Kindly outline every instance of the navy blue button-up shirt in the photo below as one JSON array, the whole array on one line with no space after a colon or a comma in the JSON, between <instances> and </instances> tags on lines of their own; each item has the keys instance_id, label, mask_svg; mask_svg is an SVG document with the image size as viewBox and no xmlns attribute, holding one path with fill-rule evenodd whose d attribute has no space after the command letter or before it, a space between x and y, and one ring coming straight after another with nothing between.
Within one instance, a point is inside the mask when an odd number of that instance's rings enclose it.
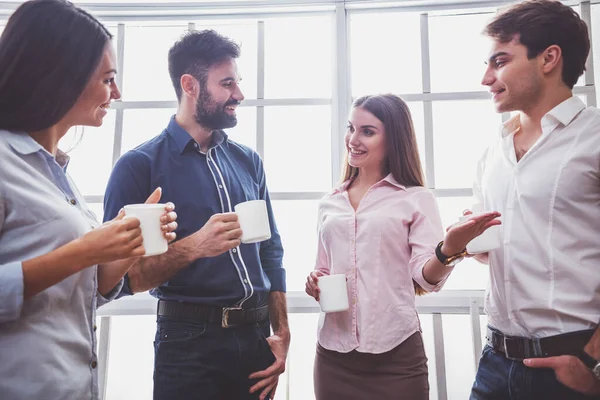
<instances>
[{"instance_id":1,"label":"navy blue button-up shirt","mask_svg":"<svg viewBox=\"0 0 600 400\"><path fill-rule=\"evenodd\" d=\"M124 205L144 202L156 187L162 187L162 202L174 202L178 216L177 239L182 239L198 231L214 213L232 212L235 205L244 201L260 199L266 200L272 235L271 239L257 244L243 244L219 256L198 259L172 277L169 281L149 292L159 299L184 301L217 306L243 305L244 309L267 304L269 291L285 291L285 271L282 266L283 249L274 219L266 182L262 161L256 152L247 147L229 140L226 134L221 131L214 131L212 145L206 154L200 152L198 144L185 130L178 125L173 115L167 128L161 134L123 155L113 169L104 199L105 221L114 218ZM132 294L126 277L121 295Z\"/></svg>"}]
</instances>

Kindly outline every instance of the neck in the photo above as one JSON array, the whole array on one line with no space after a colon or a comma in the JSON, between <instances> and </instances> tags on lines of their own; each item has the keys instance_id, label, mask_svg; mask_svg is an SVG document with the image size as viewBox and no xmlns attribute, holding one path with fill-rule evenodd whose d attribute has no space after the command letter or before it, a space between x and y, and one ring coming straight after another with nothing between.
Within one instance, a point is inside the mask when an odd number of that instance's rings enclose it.
<instances>
[{"instance_id":1,"label":"neck","mask_svg":"<svg viewBox=\"0 0 600 400\"><path fill-rule=\"evenodd\" d=\"M523 109L520 116L521 130L524 134L541 134L541 120L551 110L564 101L573 96L571 89L562 84L557 87L548 88L540 94L539 101L534 104L530 107Z\"/></svg>"},{"instance_id":2,"label":"neck","mask_svg":"<svg viewBox=\"0 0 600 400\"><path fill-rule=\"evenodd\" d=\"M388 174L381 169L377 169L359 168L358 175L355 179L354 185L367 186L369 187L382 180Z\"/></svg>"},{"instance_id":3,"label":"neck","mask_svg":"<svg viewBox=\"0 0 600 400\"><path fill-rule=\"evenodd\" d=\"M180 105L175 118L177 123L185 130L189 133L192 138L198 143L202 152L207 152L211 143L213 130L205 127L197 123L194 117L194 112L189 110L185 110L185 107Z\"/></svg>"},{"instance_id":4,"label":"neck","mask_svg":"<svg viewBox=\"0 0 600 400\"><path fill-rule=\"evenodd\" d=\"M56 156L58 149L58 143L62 137L66 134L70 127L63 123L57 123L49 128L29 133L30 136L45 149L54 156Z\"/></svg>"}]
</instances>

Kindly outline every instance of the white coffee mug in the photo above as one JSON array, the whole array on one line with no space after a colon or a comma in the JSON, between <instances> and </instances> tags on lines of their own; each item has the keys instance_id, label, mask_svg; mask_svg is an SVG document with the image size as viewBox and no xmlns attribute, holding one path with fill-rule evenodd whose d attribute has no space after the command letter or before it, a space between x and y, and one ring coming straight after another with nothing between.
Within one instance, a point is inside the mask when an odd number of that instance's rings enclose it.
<instances>
[{"instance_id":1,"label":"white coffee mug","mask_svg":"<svg viewBox=\"0 0 600 400\"><path fill-rule=\"evenodd\" d=\"M264 200L253 200L237 204L234 208L234 210L238 217L238 221L240 225L242 232L241 242L247 244L261 242L271 238L271 233L266 203Z\"/></svg>"},{"instance_id":2,"label":"white coffee mug","mask_svg":"<svg viewBox=\"0 0 600 400\"><path fill-rule=\"evenodd\" d=\"M501 244L501 225L497 225L490 227L486 230L480 235L476 237L467 244L466 249L469 254L476 254L485 253L495 249L499 248ZM459 221L464 221L473 216L471 215L467 215L459 217Z\"/></svg>"},{"instance_id":3,"label":"white coffee mug","mask_svg":"<svg viewBox=\"0 0 600 400\"><path fill-rule=\"evenodd\" d=\"M151 256L165 253L168 249L168 242L161 229L160 217L165 213L165 204L132 204L124 206L126 217L134 217L140 220L140 224L145 252L144 256Z\"/></svg>"},{"instance_id":4,"label":"white coffee mug","mask_svg":"<svg viewBox=\"0 0 600 400\"><path fill-rule=\"evenodd\" d=\"M318 276L317 284L320 290L319 298L320 298L319 302L321 311L327 313L344 311L349 309L349 303L346 278L345 274L336 274L332 275Z\"/></svg>"}]
</instances>

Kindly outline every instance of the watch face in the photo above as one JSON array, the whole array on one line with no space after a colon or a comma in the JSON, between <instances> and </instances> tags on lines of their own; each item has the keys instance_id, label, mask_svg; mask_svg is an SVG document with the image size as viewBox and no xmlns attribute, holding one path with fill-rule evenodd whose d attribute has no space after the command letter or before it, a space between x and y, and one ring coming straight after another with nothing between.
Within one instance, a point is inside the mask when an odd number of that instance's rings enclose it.
<instances>
[{"instance_id":1,"label":"watch face","mask_svg":"<svg viewBox=\"0 0 600 400\"><path fill-rule=\"evenodd\" d=\"M600 379L600 362L598 362L592 370L593 374L597 377L596 378Z\"/></svg>"}]
</instances>

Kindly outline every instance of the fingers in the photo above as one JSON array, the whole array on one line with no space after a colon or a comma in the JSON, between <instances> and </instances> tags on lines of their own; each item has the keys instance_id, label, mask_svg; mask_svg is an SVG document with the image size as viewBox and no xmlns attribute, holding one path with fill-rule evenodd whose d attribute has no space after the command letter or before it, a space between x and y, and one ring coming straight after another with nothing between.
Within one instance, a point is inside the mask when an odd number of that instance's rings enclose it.
<instances>
[{"instance_id":1,"label":"fingers","mask_svg":"<svg viewBox=\"0 0 600 400\"><path fill-rule=\"evenodd\" d=\"M468 209L464 209L466 210L463 210L462 215L464 216L473 214L472 213L472 211Z\"/></svg>"},{"instance_id":2,"label":"fingers","mask_svg":"<svg viewBox=\"0 0 600 400\"><path fill-rule=\"evenodd\" d=\"M209 219L219 220L223 222L238 222L238 215L232 212L228 212L230 213L225 213L215 214Z\"/></svg>"},{"instance_id":3,"label":"fingers","mask_svg":"<svg viewBox=\"0 0 600 400\"><path fill-rule=\"evenodd\" d=\"M175 240L176 238L177 237L175 232L167 232L165 233L164 234L165 239L166 238L169 243Z\"/></svg>"},{"instance_id":4,"label":"fingers","mask_svg":"<svg viewBox=\"0 0 600 400\"><path fill-rule=\"evenodd\" d=\"M238 228L236 229L225 232L225 238L228 240L238 240L241 238L242 234L242 230Z\"/></svg>"},{"instance_id":5,"label":"fingers","mask_svg":"<svg viewBox=\"0 0 600 400\"><path fill-rule=\"evenodd\" d=\"M550 368L554 369L558 366L559 362L559 357L546 357L548 358L543 358L525 359L523 362L525 365L531 368Z\"/></svg>"},{"instance_id":6,"label":"fingers","mask_svg":"<svg viewBox=\"0 0 600 400\"><path fill-rule=\"evenodd\" d=\"M267 400L274 399L275 395L275 391L277 387L278 383L278 378L277 378L274 383L273 383L268 386L262 391L260 396L260 400Z\"/></svg>"},{"instance_id":7,"label":"fingers","mask_svg":"<svg viewBox=\"0 0 600 400\"><path fill-rule=\"evenodd\" d=\"M161 224L167 224L171 222L174 222L177 218L177 213L173 211L170 211L160 217Z\"/></svg>"},{"instance_id":8,"label":"fingers","mask_svg":"<svg viewBox=\"0 0 600 400\"><path fill-rule=\"evenodd\" d=\"M125 216L120 222L121 226L126 230L132 230L140 227L140 221L138 218L131 216Z\"/></svg>"},{"instance_id":9,"label":"fingers","mask_svg":"<svg viewBox=\"0 0 600 400\"><path fill-rule=\"evenodd\" d=\"M161 230L166 233L172 232L176 230L178 226L178 223L176 222L171 222L165 225L161 225Z\"/></svg>"},{"instance_id":10,"label":"fingers","mask_svg":"<svg viewBox=\"0 0 600 400\"><path fill-rule=\"evenodd\" d=\"M250 375L249 374L249 379L262 379L270 377L272 377L274 374L276 378L279 374L279 363L280 362L276 361L266 369L261 371L255 372Z\"/></svg>"},{"instance_id":11,"label":"fingers","mask_svg":"<svg viewBox=\"0 0 600 400\"><path fill-rule=\"evenodd\" d=\"M121 220L125 217L125 212L123 208L122 207L119 211L119 212L116 217L111 220L111 222L113 222Z\"/></svg>"},{"instance_id":12,"label":"fingers","mask_svg":"<svg viewBox=\"0 0 600 400\"><path fill-rule=\"evenodd\" d=\"M158 203L162 195L162 189L161 187L157 187L147 199L145 202L145 204L154 204Z\"/></svg>"}]
</instances>

